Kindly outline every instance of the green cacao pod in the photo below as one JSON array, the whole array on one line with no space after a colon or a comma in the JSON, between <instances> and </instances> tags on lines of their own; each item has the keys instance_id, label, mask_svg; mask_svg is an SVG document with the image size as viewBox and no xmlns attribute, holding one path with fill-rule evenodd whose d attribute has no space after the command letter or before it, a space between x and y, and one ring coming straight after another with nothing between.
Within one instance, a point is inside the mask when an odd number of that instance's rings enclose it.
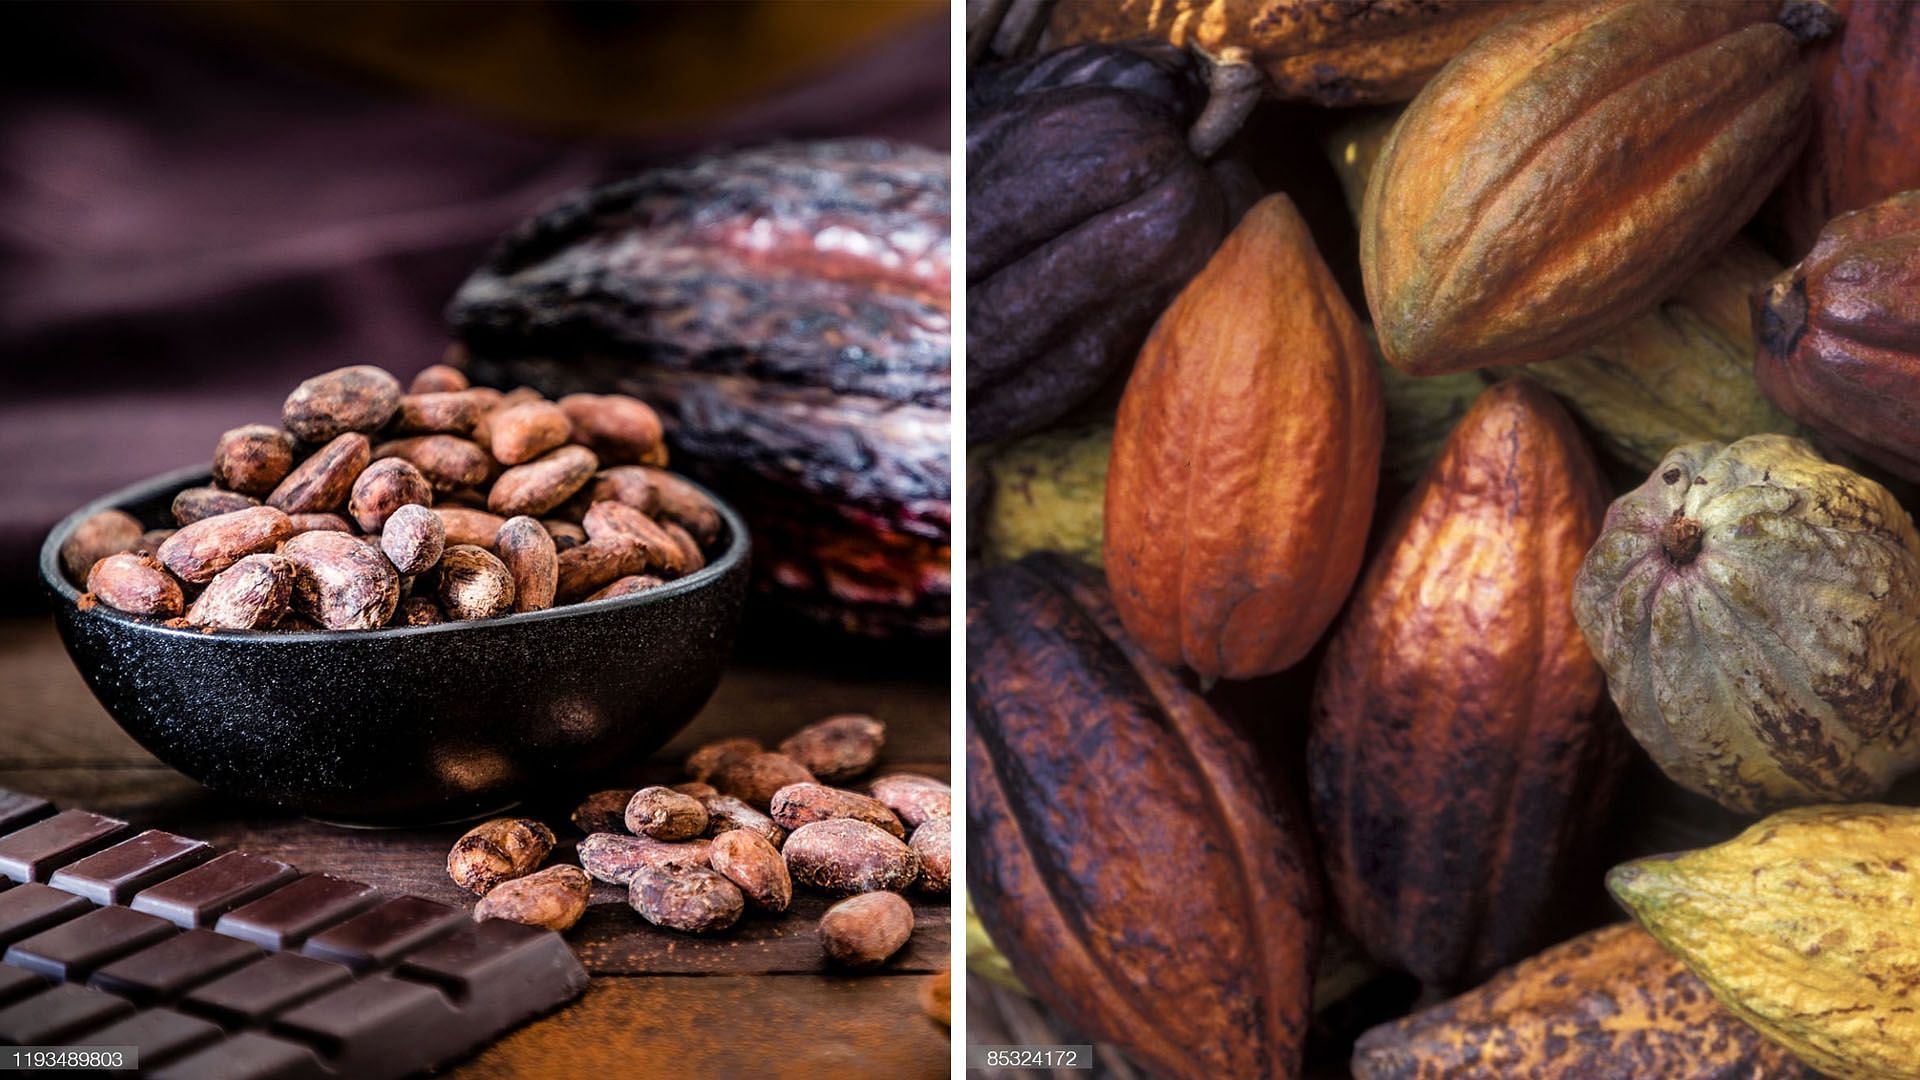
<instances>
[{"instance_id":1,"label":"green cacao pod","mask_svg":"<svg viewBox=\"0 0 1920 1080\"><path fill-rule=\"evenodd\" d=\"M1756 813L1787 805L1875 796L1920 758L1920 540L1907 513L1881 485L1825 460L1800 439L1760 434L1731 444L1697 443L1670 452L1644 484L1615 502L1574 586L1574 609L1627 726L1669 777L1737 812Z\"/></svg>"}]
</instances>

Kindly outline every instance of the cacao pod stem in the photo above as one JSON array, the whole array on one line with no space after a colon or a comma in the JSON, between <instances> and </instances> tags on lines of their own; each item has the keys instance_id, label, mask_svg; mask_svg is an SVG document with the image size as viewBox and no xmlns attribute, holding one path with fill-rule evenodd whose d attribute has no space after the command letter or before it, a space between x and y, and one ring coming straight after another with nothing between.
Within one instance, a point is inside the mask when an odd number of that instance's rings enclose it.
<instances>
[{"instance_id":1,"label":"cacao pod stem","mask_svg":"<svg viewBox=\"0 0 1920 1080\"><path fill-rule=\"evenodd\" d=\"M1208 160L1218 153L1239 130L1266 90L1266 75L1252 63L1249 51L1242 47L1231 47L1214 56L1196 47L1193 51L1207 72L1209 99L1188 133L1188 146L1199 159Z\"/></svg>"},{"instance_id":2,"label":"cacao pod stem","mask_svg":"<svg viewBox=\"0 0 1920 1080\"><path fill-rule=\"evenodd\" d=\"M1662 526L1660 537L1663 549L1669 560L1676 566L1684 566L1692 563L1701 550L1703 528L1698 520L1677 513Z\"/></svg>"}]
</instances>

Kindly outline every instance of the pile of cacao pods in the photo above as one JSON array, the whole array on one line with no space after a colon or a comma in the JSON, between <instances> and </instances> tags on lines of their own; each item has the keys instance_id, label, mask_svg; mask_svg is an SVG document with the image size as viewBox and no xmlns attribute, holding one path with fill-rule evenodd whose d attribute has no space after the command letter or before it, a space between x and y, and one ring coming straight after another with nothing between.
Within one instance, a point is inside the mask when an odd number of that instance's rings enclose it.
<instances>
[{"instance_id":1,"label":"pile of cacao pods","mask_svg":"<svg viewBox=\"0 0 1920 1080\"><path fill-rule=\"evenodd\" d=\"M1156 1076L1920 1077L1920 1020L1908 1000L1920 968L1920 831L1920 733L1920 359L1920 5L1838 0L1598 0L1347 4L1321 0L1064 0L981 5L969 35L969 494L967 871L970 967Z\"/></svg>"}]
</instances>

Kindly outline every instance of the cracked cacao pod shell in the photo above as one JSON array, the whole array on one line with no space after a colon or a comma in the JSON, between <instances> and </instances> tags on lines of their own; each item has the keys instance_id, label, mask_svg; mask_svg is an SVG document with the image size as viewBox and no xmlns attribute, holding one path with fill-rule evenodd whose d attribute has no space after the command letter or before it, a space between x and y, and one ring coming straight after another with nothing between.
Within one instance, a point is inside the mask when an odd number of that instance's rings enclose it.
<instances>
[{"instance_id":1,"label":"cracked cacao pod shell","mask_svg":"<svg viewBox=\"0 0 1920 1080\"><path fill-rule=\"evenodd\" d=\"M1294 1076L1300 1067L1320 928L1316 876L1303 819L1262 776L1255 749L1173 674L1128 640L1097 572L1057 555L1041 554L974 575L967 619L967 825L969 897L1020 982L1075 1028L1125 1049L1156 1074L1182 1078Z\"/></svg>"},{"instance_id":2,"label":"cracked cacao pod shell","mask_svg":"<svg viewBox=\"0 0 1920 1080\"><path fill-rule=\"evenodd\" d=\"M1628 729L1672 780L1737 812L1755 814L1784 805L1874 797L1920 760L1920 541L1907 513L1883 486L1824 459L1798 438L1759 434L1728 445L1704 443L1675 448L1640 487L1616 500L1575 584L1574 609Z\"/></svg>"},{"instance_id":3,"label":"cracked cacao pod shell","mask_svg":"<svg viewBox=\"0 0 1920 1080\"><path fill-rule=\"evenodd\" d=\"M1290 201L1276 194L1253 206L1207 266L1164 313L1140 354L1118 412L1106 490L1105 566L1119 612L1133 638L1164 664L1186 664L1202 675L1241 679L1280 671L1300 661L1336 616L1358 573L1378 482L1384 416L1371 346Z\"/></svg>"},{"instance_id":4,"label":"cracked cacao pod shell","mask_svg":"<svg viewBox=\"0 0 1920 1080\"><path fill-rule=\"evenodd\" d=\"M1408 100L1451 58L1481 33L1534 0L1375 0L1369 3L1317 0L1059 0L1048 24L1049 41L1117 41L1143 37L1161 38L1178 45L1196 45L1215 55L1228 48L1243 48L1268 77L1271 95L1330 107Z\"/></svg>"},{"instance_id":5,"label":"cracked cacao pod shell","mask_svg":"<svg viewBox=\"0 0 1920 1080\"><path fill-rule=\"evenodd\" d=\"M1645 858L1617 867L1607 878L1612 894L1667 948L1683 961L1729 1009L1813 1068L1841 1080L1902 1080L1920 1075L1920 1014L1911 1003L1920 961L1920 880L1914 856L1920 849L1920 809L1864 804L1793 809L1770 816L1725 843L1689 852Z\"/></svg>"},{"instance_id":6,"label":"cracked cacao pod shell","mask_svg":"<svg viewBox=\"0 0 1920 1080\"><path fill-rule=\"evenodd\" d=\"M1502 971L1486 983L1451 1000L1367 1031L1356 1044L1351 1069L1356 1080L1497 1080L1521 1075L1535 1080L1757 1080L1818 1080L1820 1076L1718 1003L1701 980L1638 925L1628 922L1589 932Z\"/></svg>"},{"instance_id":7,"label":"cracked cacao pod shell","mask_svg":"<svg viewBox=\"0 0 1920 1080\"><path fill-rule=\"evenodd\" d=\"M1842 18L1838 33L1808 51L1814 105L1812 133L1805 152L1787 174L1769 204L1765 218L1780 252L1790 260L1801 257L1833 216L1859 209L1904 190L1920 188L1920 4L1882 0L1827 0Z\"/></svg>"},{"instance_id":8,"label":"cracked cacao pod shell","mask_svg":"<svg viewBox=\"0 0 1920 1080\"><path fill-rule=\"evenodd\" d=\"M1759 348L1755 367L1760 386L1780 407L1841 448L1911 480L1920 480L1920 190L1901 194L1831 221L1804 260L1753 296L1752 323Z\"/></svg>"},{"instance_id":9,"label":"cracked cacao pod shell","mask_svg":"<svg viewBox=\"0 0 1920 1080\"><path fill-rule=\"evenodd\" d=\"M1098 567L1103 562L1104 496L1114 426L1109 422L1044 431L995 448L985 457L984 556L994 562L1012 561L1035 551L1057 551Z\"/></svg>"},{"instance_id":10,"label":"cracked cacao pod shell","mask_svg":"<svg viewBox=\"0 0 1920 1080\"><path fill-rule=\"evenodd\" d=\"M1741 1L1593 0L1531 8L1483 34L1425 87L1396 124L1370 177L1361 223L1360 252L1365 293L1387 359L1416 375L1548 359L1581 347L1670 293L1733 237L1773 187L1805 139L1810 112L1808 83L1794 34L1771 20L1779 5Z\"/></svg>"},{"instance_id":11,"label":"cracked cacao pod shell","mask_svg":"<svg viewBox=\"0 0 1920 1080\"><path fill-rule=\"evenodd\" d=\"M1573 618L1568 600L1582 557L1599 529L1606 496L1593 458L1565 411L1540 387L1517 378L1482 392L1399 515L1331 639L1314 687L1308 761L1313 814L1332 895L1345 925L1383 962L1438 985L1460 985L1526 955L1550 930L1554 904L1603 818L1606 798L1625 759L1596 665Z\"/></svg>"}]
</instances>

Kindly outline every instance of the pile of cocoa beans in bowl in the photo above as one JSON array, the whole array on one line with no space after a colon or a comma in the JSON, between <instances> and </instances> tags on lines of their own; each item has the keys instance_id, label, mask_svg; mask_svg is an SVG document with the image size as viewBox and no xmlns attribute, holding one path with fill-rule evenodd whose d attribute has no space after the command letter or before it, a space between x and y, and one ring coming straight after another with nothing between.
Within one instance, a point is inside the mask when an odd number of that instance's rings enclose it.
<instances>
[{"instance_id":1,"label":"pile of cocoa beans in bowl","mask_svg":"<svg viewBox=\"0 0 1920 1080\"><path fill-rule=\"evenodd\" d=\"M471 386L461 370L435 364L407 385L377 366L349 366L305 380L285 400L280 425L250 424L222 433L213 452L212 484L180 491L171 504L173 527L152 530L125 510L106 510L83 521L60 547L62 569L84 592L81 602L213 631L369 630L488 618L637 593L699 570L724 529L721 515L701 491L664 468L668 456L658 415L643 401L620 395L573 394L552 402L526 386L510 391Z\"/></svg>"}]
</instances>

